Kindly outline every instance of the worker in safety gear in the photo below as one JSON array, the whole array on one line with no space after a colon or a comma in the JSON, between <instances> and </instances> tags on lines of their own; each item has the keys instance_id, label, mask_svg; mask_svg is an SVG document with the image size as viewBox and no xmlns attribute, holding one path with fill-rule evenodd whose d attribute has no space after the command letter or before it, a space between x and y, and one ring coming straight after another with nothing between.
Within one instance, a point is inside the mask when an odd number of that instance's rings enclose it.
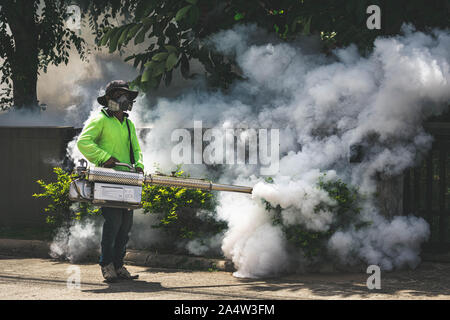
<instances>
[{"instance_id":1,"label":"worker in safety gear","mask_svg":"<svg viewBox=\"0 0 450 320\"><path fill-rule=\"evenodd\" d=\"M78 148L88 161L98 166L120 170L130 170L124 166L116 166L116 163L134 164L136 171L143 172L144 167L142 154L137 137L135 127L125 111L131 111L134 100L137 96L138 92L130 90L128 84L121 80L115 80L107 84L104 95L97 98L98 103L105 107L88 122L83 129L77 141ZM126 247L133 221L133 210L120 208L102 207L102 214L105 219L102 232L100 264L103 277L108 282L115 282L118 278L127 279L134 279L139 276L132 276L125 267L123 261L126 251Z\"/></svg>"}]
</instances>

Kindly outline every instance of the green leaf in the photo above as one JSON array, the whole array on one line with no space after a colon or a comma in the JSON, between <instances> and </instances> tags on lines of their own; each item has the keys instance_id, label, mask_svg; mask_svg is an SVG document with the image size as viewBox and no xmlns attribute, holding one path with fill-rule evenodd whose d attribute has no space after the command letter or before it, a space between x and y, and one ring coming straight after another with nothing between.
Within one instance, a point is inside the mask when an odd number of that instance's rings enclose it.
<instances>
[{"instance_id":1,"label":"green leaf","mask_svg":"<svg viewBox=\"0 0 450 320\"><path fill-rule=\"evenodd\" d=\"M136 55L132 55L127 57L124 59L124 62L127 62L133 59L134 58L136 58Z\"/></svg>"},{"instance_id":2,"label":"green leaf","mask_svg":"<svg viewBox=\"0 0 450 320\"><path fill-rule=\"evenodd\" d=\"M310 33L310 29L311 21L312 17L309 17L309 18L304 27L303 26L303 31L302 31L304 35L309 35Z\"/></svg>"},{"instance_id":3,"label":"green leaf","mask_svg":"<svg viewBox=\"0 0 450 320\"><path fill-rule=\"evenodd\" d=\"M244 18L245 14L243 13L236 13L234 17L234 20L237 21L238 21Z\"/></svg>"},{"instance_id":4,"label":"green leaf","mask_svg":"<svg viewBox=\"0 0 450 320\"><path fill-rule=\"evenodd\" d=\"M198 20L200 13L199 8L196 6L192 6L191 10L189 12L188 22L190 26L192 26L196 24Z\"/></svg>"},{"instance_id":5,"label":"green leaf","mask_svg":"<svg viewBox=\"0 0 450 320\"><path fill-rule=\"evenodd\" d=\"M169 54L168 52L163 52L155 54L152 58L152 60L157 61L165 61L167 58Z\"/></svg>"},{"instance_id":6,"label":"green leaf","mask_svg":"<svg viewBox=\"0 0 450 320\"><path fill-rule=\"evenodd\" d=\"M178 58L176 54L175 53L171 53L167 58L166 63L166 70L169 71L175 66L178 61Z\"/></svg>"},{"instance_id":7,"label":"green leaf","mask_svg":"<svg viewBox=\"0 0 450 320\"><path fill-rule=\"evenodd\" d=\"M164 46L169 53L175 53L177 52L177 48L174 46L170 45L166 45Z\"/></svg>"},{"instance_id":8,"label":"green leaf","mask_svg":"<svg viewBox=\"0 0 450 320\"><path fill-rule=\"evenodd\" d=\"M142 22L144 26L146 26L152 24L154 21L155 20L154 17L147 17L143 19L142 18Z\"/></svg>"},{"instance_id":9,"label":"green leaf","mask_svg":"<svg viewBox=\"0 0 450 320\"><path fill-rule=\"evenodd\" d=\"M178 21L179 21L184 18L187 13L192 6L193 5L189 5L187 6L186 6L182 8L176 13L175 20Z\"/></svg>"},{"instance_id":10,"label":"green leaf","mask_svg":"<svg viewBox=\"0 0 450 320\"><path fill-rule=\"evenodd\" d=\"M146 62L144 65L146 68L153 68L153 67L155 64L155 62L151 60L151 61Z\"/></svg>"},{"instance_id":11,"label":"green leaf","mask_svg":"<svg viewBox=\"0 0 450 320\"><path fill-rule=\"evenodd\" d=\"M162 62L160 63L155 66L154 66L153 70L152 77L156 77L162 74L163 72L164 74L165 68L165 64L166 63Z\"/></svg>"},{"instance_id":12,"label":"green leaf","mask_svg":"<svg viewBox=\"0 0 450 320\"><path fill-rule=\"evenodd\" d=\"M142 57L143 56L139 55L135 57L134 60L133 67L136 68L137 68L142 59Z\"/></svg>"},{"instance_id":13,"label":"green leaf","mask_svg":"<svg viewBox=\"0 0 450 320\"><path fill-rule=\"evenodd\" d=\"M128 32L131 26L126 26L128 27L125 27L123 31L122 30L121 35L119 39L117 44L119 45L117 46L121 46L124 43L127 38L128 34Z\"/></svg>"},{"instance_id":14,"label":"green leaf","mask_svg":"<svg viewBox=\"0 0 450 320\"><path fill-rule=\"evenodd\" d=\"M197 3L197 0L187 0L185 1L191 4L194 5Z\"/></svg>"},{"instance_id":15,"label":"green leaf","mask_svg":"<svg viewBox=\"0 0 450 320\"><path fill-rule=\"evenodd\" d=\"M136 45L143 42L145 37L146 32L150 29L151 25L152 24L147 24L149 25L145 25L140 32L136 35L134 43Z\"/></svg>"},{"instance_id":16,"label":"green leaf","mask_svg":"<svg viewBox=\"0 0 450 320\"><path fill-rule=\"evenodd\" d=\"M100 41L100 46L105 46L110 38L111 35L114 29L111 29L107 31L103 36Z\"/></svg>"},{"instance_id":17,"label":"green leaf","mask_svg":"<svg viewBox=\"0 0 450 320\"><path fill-rule=\"evenodd\" d=\"M181 57L181 73L184 79L185 77L185 79L189 78L189 62L185 54L184 53Z\"/></svg>"},{"instance_id":18,"label":"green leaf","mask_svg":"<svg viewBox=\"0 0 450 320\"><path fill-rule=\"evenodd\" d=\"M275 24L274 27L276 33L279 33L279 28L277 24Z\"/></svg>"},{"instance_id":19,"label":"green leaf","mask_svg":"<svg viewBox=\"0 0 450 320\"><path fill-rule=\"evenodd\" d=\"M134 37L139 30L141 29L143 25L141 24L137 24L131 28L130 29L128 32L128 36L127 37L128 40Z\"/></svg>"},{"instance_id":20,"label":"green leaf","mask_svg":"<svg viewBox=\"0 0 450 320\"><path fill-rule=\"evenodd\" d=\"M117 28L114 32L114 33L111 38L109 44L109 53L113 53L116 49L118 44L119 36L120 38L123 28L122 26L121 28Z\"/></svg>"},{"instance_id":21,"label":"green leaf","mask_svg":"<svg viewBox=\"0 0 450 320\"><path fill-rule=\"evenodd\" d=\"M142 73L141 82L143 83L149 81L150 77L151 79L152 71L153 71L152 68L146 68L143 74Z\"/></svg>"}]
</instances>

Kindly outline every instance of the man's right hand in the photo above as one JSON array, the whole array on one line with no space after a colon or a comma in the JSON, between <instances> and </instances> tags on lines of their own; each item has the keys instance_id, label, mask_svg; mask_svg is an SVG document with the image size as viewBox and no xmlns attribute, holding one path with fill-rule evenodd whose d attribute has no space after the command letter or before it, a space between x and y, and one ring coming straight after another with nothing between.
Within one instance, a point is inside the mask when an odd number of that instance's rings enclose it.
<instances>
[{"instance_id":1,"label":"man's right hand","mask_svg":"<svg viewBox=\"0 0 450 320\"><path fill-rule=\"evenodd\" d=\"M110 157L104 164L103 162L103 167L108 168L112 168L116 165L115 164L119 162L116 158L112 157Z\"/></svg>"}]
</instances>

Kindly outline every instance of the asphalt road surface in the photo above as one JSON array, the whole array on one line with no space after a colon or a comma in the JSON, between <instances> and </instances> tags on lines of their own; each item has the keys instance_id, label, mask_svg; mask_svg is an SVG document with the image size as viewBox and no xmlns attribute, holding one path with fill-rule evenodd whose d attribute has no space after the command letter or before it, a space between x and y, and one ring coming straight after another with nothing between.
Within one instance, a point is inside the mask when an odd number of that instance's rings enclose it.
<instances>
[{"instance_id":1,"label":"asphalt road surface","mask_svg":"<svg viewBox=\"0 0 450 320\"><path fill-rule=\"evenodd\" d=\"M0 256L0 300L11 299L16 300L55 299L59 300L68 299L122 299L194 300L255 299L425 299L450 299L450 263L423 263L415 270L381 273L381 289L368 289L367 280L370 275L363 273L341 273L303 274L290 275L277 278L255 279L245 279L233 277L232 273L217 271L193 271L170 269L160 269L136 266L128 266L130 272L139 275L139 279L132 281L122 281L110 284L103 282L99 266L95 264L74 265L64 262L47 259L35 259Z\"/></svg>"}]
</instances>

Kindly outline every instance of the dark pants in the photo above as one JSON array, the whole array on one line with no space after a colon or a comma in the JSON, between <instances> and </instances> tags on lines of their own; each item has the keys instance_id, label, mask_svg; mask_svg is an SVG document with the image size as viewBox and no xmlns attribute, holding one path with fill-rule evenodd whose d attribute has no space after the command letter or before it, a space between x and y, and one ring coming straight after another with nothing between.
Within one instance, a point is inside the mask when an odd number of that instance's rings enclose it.
<instances>
[{"instance_id":1,"label":"dark pants","mask_svg":"<svg viewBox=\"0 0 450 320\"><path fill-rule=\"evenodd\" d=\"M117 269L123 266L123 261L126 251L126 246L129 239L129 235L133 222L133 210L124 209L118 208L102 207L102 214L105 220L103 226L101 245L101 249L100 266L106 266L112 262Z\"/></svg>"}]
</instances>

